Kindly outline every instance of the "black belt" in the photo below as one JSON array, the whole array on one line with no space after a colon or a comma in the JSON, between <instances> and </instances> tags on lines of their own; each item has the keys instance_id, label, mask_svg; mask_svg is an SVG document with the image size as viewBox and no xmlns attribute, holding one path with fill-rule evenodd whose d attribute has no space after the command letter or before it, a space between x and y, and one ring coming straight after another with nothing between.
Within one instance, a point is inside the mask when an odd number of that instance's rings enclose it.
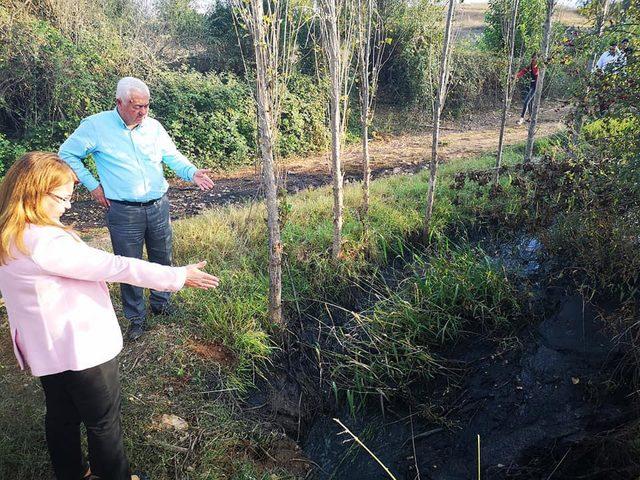
<instances>
[{"instance_id":1,"label":"black belt","mask_svg":"<svg viewBox=\"0 0 640 480\"><path fill-rule=\"evenodd\" d=\"M164 197L159 198L144 202L137 202L118 200L109 199L109 201L115 203L127 206L145 207L150 206L161 200Z\"/></svg>"}]
</instances>

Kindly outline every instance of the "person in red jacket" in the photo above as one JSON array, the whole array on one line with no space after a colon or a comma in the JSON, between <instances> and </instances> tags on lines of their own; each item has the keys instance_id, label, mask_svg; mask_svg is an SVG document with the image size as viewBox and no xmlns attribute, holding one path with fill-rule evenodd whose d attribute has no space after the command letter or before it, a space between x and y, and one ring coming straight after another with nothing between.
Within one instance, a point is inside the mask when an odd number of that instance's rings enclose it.
<instances>
[{"instance_id":1,"label":"person in red jacket","mask_svg":"<svg viewBox=\"0 0 640 480\"><path fill-rule=\"evenodd\" d=\"M530 64L519 71L516 75L516 81L529 73L530 79L528 90L524 98L523 108L519 119L517 123L521 126L524 122L524 118L527 111L531 116L531 108L533 99L536 91L539 69L537 62L537 52L534 52L532 56Z\"/></svg>"}]
</instances>

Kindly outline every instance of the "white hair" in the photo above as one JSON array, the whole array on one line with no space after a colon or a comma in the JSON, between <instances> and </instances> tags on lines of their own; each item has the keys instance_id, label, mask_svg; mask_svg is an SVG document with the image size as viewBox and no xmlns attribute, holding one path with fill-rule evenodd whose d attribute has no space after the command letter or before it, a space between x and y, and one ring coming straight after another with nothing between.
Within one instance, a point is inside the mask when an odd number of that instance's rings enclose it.
<instances>
[{"instance_id":1,"label":"white hair","mask_svg":"<svg viewBox=\"0 0 640 480\"><path fill-rule=\"evenodd\" d=\"M116 99L119 99L123 101L129 100L132 92L139 92L144 94L150 97L150 92L148 86L141 80L137 78L133 77L125 77L120 79L117 85L116 92Z\"/></svg>"}]
</instances>

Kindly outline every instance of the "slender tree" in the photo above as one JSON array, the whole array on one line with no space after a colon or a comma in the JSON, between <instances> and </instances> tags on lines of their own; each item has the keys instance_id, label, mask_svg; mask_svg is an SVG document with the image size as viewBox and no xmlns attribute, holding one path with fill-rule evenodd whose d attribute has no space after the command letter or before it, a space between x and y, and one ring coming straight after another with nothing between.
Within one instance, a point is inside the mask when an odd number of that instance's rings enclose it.
<instances>
[{"instance_id":1,"label":"slender tree","mask_svg":"<svg viewBox=\"0 0 640 480\"><path fill-rule=\"evenodd\" d=\"M377 91L379 75L383 62L384 47L386 43L382 18L379 14L376 0L358 0L358 46L360 86L359 90L361 111L360 115L363 162L363 190L362 217L366 217L369 208L370 184L371 171L370 164L368 130L374 115L374 101Z\"/></svg>"},{"instance_id":2,"label":"slender tree","mask_svg":"<svg viewBox=\"0 0 640 480\"><path fill-rule=\"evenodd\" d=\"M546 15L543 30L542 49L542 59L533 103L531 113L531 118L528 133L527 143L525 153L525 162L529 162L532 158L533 148L537 126L537 119L540 107L545 75L549 58L552 34L552 18L558 0L546 0Z\"/></svg>"},{"instance_id":3,"label":"slender tree","mask_svg":"<svg viewBox=\"0 0 640 480\"><path fill-rule=\"evenodd\" d=\"M603 35L607 17L609 16L610 9L612 4L612 0L598 0L597 9L593 32L597 39L600 39ZM572 138L574 142L578 141L579 135L582 128L583 118L585 105L584 104L584 99L579 99L576 104L574 111L573 132ZM586 71L588 76L590 75L595 64L597 56L599 52L595 50L589 60ZM596 48L599 47L599 42L596 41ZM589 87L587 87L586 92L588 92Z\"/></svg>"},{"instance_id":4,"label":"slender tree","mask_svg":"<svg viewBox=\"0 0 640 480\"><path fill-rule=\"evenodd\" d=\"M430 166L430 175L424 230L424 237L428 238L430 230L430 223L433 211L438 163L438 147L441 115L446 95L449 72L449 66L450 48L452 33L452 26L457 0L449 0L443 43L440 71L438 88L436 98L435 107L433 111L433 123L432 152Z\"/></svg>"},{"instance_id":5,"label":"slender tree","mask_svg":"<svg viewBox=\"0 0 640 480\"><path fill-rule=\"evenodd\" d=\"M295 22L288 0L231 0L235 12L245 25L253 41L255 60L256 92L259 137L262 165L262 174L266 199L269 248L269 314L271 321L279 325L283 322L281 301L282 281L282 247L277 192L277 176L276 157L277 125L280 112L281 91L292 70L294 60L295 38L300 25Z\"/></svg>"},{"instance_id":6,"label":"slender tree","mask_svg":"<svg viewBox=\"0 0 640 480\"><path fill-rule=\"evenodd\" d=\"M332 256L334 260L338 259L341 253L343 214L343 175L341 161L341 144L347 117L346 113L350 88L353 82L350 73L352 61L356 40L355 2L351 0L319 0L320 27L323 51L326 59L330 80L330 124L332 148L331 153L332 162L334 206L333 211L334 232L332 244Z\"/></svg>"},{"instance_id":7,"label":"slender tree","mask_svg":"<svg viewBox=\"0 0 640 480\"><path fill-rule=\"evenodd\" d=\"M519 4L519 0L513 0L512 7L510 24L508 30L509 59L506 74L504 90L504 98L498 148L494 176L494 183L497 184L499 179L499 171L501 166L504 142L504 136L507 117L513 95L513 86L515 83L513 76L513 69L515 46L516 27Z\"/></svg>"}]
</instances>

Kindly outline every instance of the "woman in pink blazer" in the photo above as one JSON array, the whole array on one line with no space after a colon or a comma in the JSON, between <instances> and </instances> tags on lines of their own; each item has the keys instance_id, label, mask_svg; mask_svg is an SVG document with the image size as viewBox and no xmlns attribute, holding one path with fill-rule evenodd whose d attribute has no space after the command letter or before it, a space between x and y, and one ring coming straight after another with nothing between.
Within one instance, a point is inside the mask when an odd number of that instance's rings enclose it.
<instances>
[{"instance_id":1,"label":"woman in pink blazer","mask_svg":"<svg viewBox=\"0 0 640 480\"><path fill-rule=\"evenodd\" d=\"M76 178L72 170L55 153L31 152L19 159L9 170L0 187L0 289L6 305L15 355L21 368L28 366L33 375L40 378L45 394L46 405L45 428L48 448L57 480L77 480L94 475L101 480L130 480L144 477L131 474L123 446L120 419L120 384L116 357L122 348L122 336L105 282L121 282L162 291L177 291L185 286L206 289L218 287L218 279L202 271L205 262L183 267L170 267L115 255L88 246L69 228L60 223L60 217L69 206ZM87 431L90 471L82 456L79 423L84 423Z\"/></svg>"}]
</instances>

